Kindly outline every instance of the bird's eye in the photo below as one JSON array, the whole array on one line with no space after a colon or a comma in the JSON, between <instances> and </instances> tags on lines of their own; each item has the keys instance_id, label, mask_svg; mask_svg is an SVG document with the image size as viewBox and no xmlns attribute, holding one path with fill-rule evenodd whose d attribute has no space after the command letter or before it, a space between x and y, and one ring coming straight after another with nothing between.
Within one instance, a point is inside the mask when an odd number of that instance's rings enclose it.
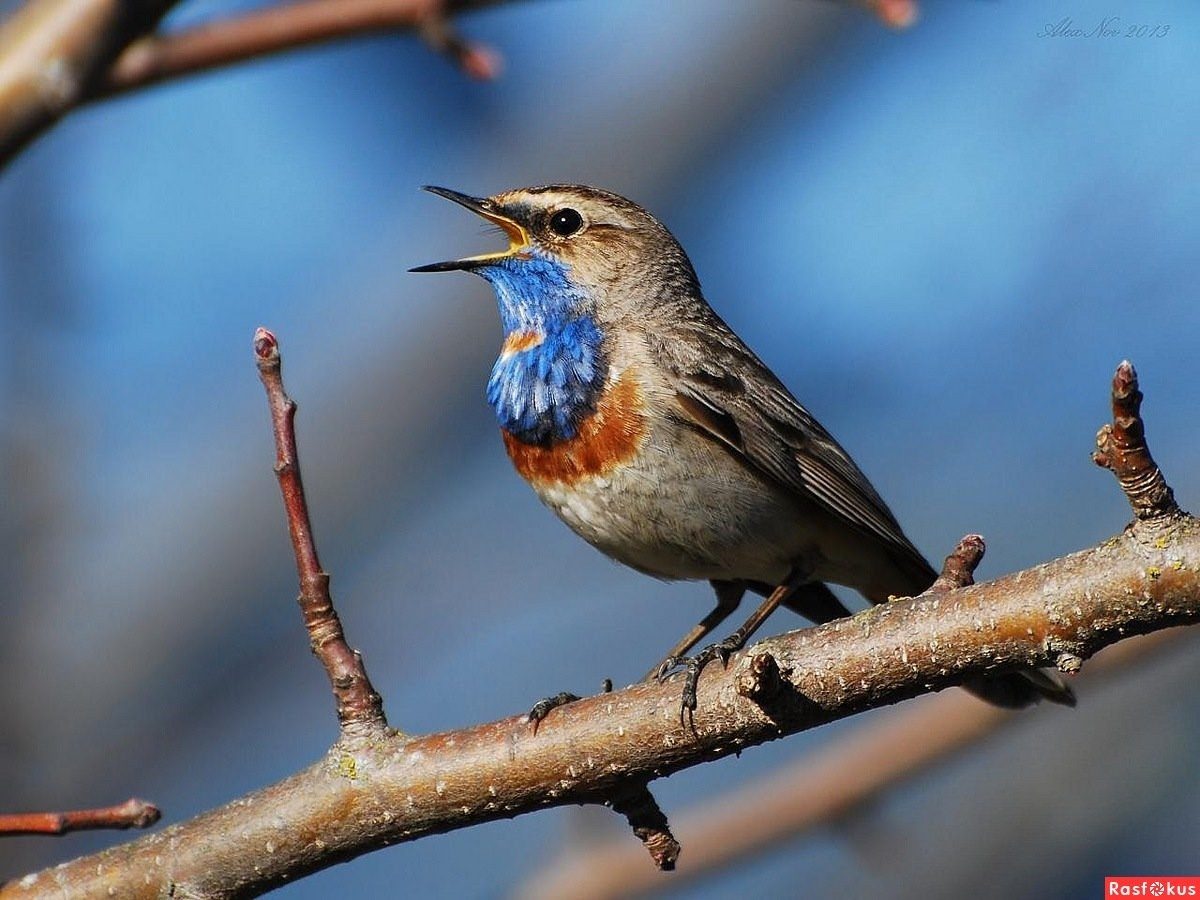
<instances>
[{"instance_id":1,"label":"bird's eye","mask_svg":"<svg viewBox=\"0 0 1200 900\"><path fill-rule=\"evenodd\" d=\"M562 208L552 214L549 221L549 228L555 234L561 237L568 237L579 231L583 224L583 219L579 212L571 208Z\"/></svg>"}]
</instances>

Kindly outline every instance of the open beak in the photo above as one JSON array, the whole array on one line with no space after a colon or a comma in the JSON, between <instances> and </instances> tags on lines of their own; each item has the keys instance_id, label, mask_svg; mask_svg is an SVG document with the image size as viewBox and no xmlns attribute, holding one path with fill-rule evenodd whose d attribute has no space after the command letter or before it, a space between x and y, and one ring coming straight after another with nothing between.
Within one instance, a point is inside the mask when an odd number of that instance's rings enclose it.
<instances>
[{"instance_id":1,"label":"open beak","mask_svg":"<svg viewBox=\"0 0 1200 900\"><path fill-rule=\"evenodd\" d=\"M502 213L490 199L477 198L439 186L423 186L425 190L455 202L503 229L509 239L509 246L506 250L454 260L439 262L411 268L409 272L438 272L462 270L469 271L493 261L506 258L526 248L530 242L530 236L523 226L510 217Z\"/></svg>"}]
</instances>

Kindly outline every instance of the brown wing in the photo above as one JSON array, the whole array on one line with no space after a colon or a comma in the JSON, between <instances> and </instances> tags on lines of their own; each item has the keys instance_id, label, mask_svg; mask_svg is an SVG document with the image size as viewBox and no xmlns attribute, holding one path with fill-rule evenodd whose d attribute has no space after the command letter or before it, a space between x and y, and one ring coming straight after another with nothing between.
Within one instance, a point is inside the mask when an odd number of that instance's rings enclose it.
<instances>
[{"instance_id":1,"label":"brown wing","mask_svg":"<svg viewBox=\"0 0 1200 900\"><path fill-rule=\"evenodd\" d=\"M682 325L692 334L679 336L680 322L671 323L670 340L664 339L665 330L647 335L650 345L675 387L679 418L709 434L748 465L795 493L813 500L863 532L884 542L923 571L929 565L906 537L893 514L850 456L715 313Z\"/></svg>"}]
</instances>

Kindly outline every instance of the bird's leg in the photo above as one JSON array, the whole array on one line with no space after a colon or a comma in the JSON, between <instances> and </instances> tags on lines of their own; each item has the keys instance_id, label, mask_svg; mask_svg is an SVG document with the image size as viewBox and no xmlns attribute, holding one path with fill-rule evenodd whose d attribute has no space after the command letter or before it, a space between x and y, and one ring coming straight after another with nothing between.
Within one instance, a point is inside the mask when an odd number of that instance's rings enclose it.
<instances>
[{"instance_id":1,"label":"bird's leg","mask_svg":"<svg viewBox=\"0 0 1200 900\"><path fill-rule=\"evenodd\" d=\"M711 584L716 594L717 606L686 633L683 638L672 647L664 659L644 676L643 681L651 681L660 678L683 659L685 654L702 639L728 618L737 608L746 590L745 583L738 581L711 580Z\"/></svg>"},{"instance_id":2,"label":"bird's leg","mask_svg":"<svg viewBox=\"0 0 1200 900\"><path fill-rule=\"evenodd\" d=\"M682 664L686 666L686 676L682 698L681 714L695 711L697 704L697 687L699 676L705 665L718 658L724 666L731 654L743 648L751 637L769 616L807 580L810 574L808 570L797 567L791 570L785 580L775 589L740 627L728 637L705 648L694 656L669 660L672 666Z\"/></svg>"}]
</instances>

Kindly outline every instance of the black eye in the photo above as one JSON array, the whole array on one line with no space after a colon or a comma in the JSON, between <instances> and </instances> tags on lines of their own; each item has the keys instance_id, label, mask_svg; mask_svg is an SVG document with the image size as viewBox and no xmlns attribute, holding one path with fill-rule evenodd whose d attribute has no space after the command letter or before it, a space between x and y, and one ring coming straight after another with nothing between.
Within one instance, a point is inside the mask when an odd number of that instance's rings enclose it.
<instances>
[{"instance_id":1,"label":"black eye","mask_svg":"<svg viewBox=\"0 0 1200 900\"><path fill-rule=\"evenodd\" d=\"M549 221L549 229L560 237L568 237L580 230L583 224L582 216L576 210L569 208L563 208L553 213Z\"/></svg>"}]
</instances>

